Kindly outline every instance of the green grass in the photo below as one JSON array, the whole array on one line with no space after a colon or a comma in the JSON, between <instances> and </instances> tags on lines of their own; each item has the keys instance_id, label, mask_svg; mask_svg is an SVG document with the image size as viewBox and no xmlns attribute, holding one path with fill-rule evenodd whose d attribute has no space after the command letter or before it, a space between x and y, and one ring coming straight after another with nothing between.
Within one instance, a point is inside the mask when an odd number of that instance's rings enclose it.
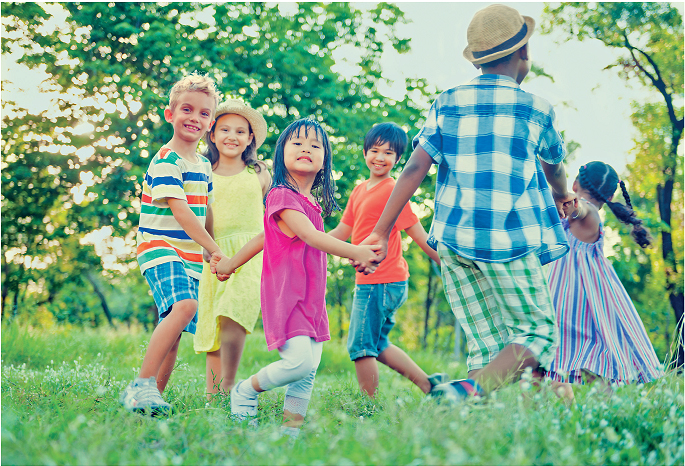
<instances>
[{"instance_id":1,"label":"green grass","mask_svg":"<svg viewBox=\"0 0 685 466\"><path fill-rule=\"evenodd\" d=\"M380 395L375 402L359 396L353 367L341 342L327 342L303 432L293 447L279 435L284 389L278 389L260 396L259 428L231 421L226 401L216 401L206 409L204 395L204 358L192 352L192 338L183 337L178 364L164 397L176 407L176 413L164 421L126 413L118 403L119 392L136 375L149 334L133 331L65 329L33 330L12 326L2 331L2 464L19 464L313 464L564 464L683 464L683 378L672 374L650 384L620 387L610 399L587 386L576 390L577 403L569 409L548 390L522 392L517 383L500 391L485 402L471 402L452 408L425 401L420 391L400 376L382 367ZM262 334L249 335L239 377L244 378L278 357L276 352L267 352ZM452 362L450 356L416 352L410 355L428 372L447 371L454 378L465 376L465 366Z\"/></svg>"}]
</instances>

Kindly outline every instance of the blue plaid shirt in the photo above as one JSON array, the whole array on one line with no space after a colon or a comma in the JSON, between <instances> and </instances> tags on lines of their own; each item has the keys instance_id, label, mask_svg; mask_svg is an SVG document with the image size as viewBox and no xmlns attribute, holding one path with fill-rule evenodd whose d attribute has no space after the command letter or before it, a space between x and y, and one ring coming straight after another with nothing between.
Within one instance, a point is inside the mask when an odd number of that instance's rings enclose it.
<instances>
[{"instance_id":1,"label":"blue plaid shirt","mask_svg":"<svg viewBox=\"0 0 685 466\"><path fill-rule=\"evenodd\" d=\"M414 149L419 144L438 165L434 218L429 235L431 243L441 242L462 257L485 262L509 262L533 252L537 253L542 264L558 259L568 251L568 243L539 159L551 164L561 163L566 155L564 141L555 126L553 107L546 101L522 90L513 78L500 75L481 75L469 83L443 92L433 103L424 126L413 142Z\"/></svg>"}]
</instances>

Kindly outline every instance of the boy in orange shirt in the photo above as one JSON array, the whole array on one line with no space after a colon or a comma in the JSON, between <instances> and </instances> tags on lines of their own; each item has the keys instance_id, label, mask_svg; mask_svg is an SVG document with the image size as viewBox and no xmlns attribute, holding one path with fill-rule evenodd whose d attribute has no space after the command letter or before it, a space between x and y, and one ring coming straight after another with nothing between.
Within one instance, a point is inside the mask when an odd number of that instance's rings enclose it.
<instances>
[{"instance_id":1,"label":"boy in orange shirt","mask_svg":"<svg viewBox=\"0 0 685 466\"><path fill-rule=\"evenodd\" d=\"M388 245L388 255L373 274L357 273L347 346L350 357L354 364L361 391L374 398L379 382L378 360L413 382L426 394L438 383L445 381L446 377L442 374L427 375L404 351L389 342L388 334L395 324L395 312L407 299L408 265L402 255L401 230L405 231L431 259L440 264L437 252L427 245L427 234L407 202L392 231ZM370 173L369 179L356 186L351 194L339 225L328 234L345 242L350 236L352 244L358 244L370 234L380 216L395 185L391 172L407 147L407 133L395 123L382 123L374 126L366 135L364 141L364 158Z\"/></svg>"}]
</instances>

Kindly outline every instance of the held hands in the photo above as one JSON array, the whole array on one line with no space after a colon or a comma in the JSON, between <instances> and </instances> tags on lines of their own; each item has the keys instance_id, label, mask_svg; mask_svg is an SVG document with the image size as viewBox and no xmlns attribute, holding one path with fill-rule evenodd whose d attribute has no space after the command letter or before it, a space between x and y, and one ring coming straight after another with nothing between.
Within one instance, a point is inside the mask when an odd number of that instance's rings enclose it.
<instances>
[{"instance_id":1,"label":"held hands","mask_svg":"<svg viewBox=\"0 0 685 466\"><path fill-rule=\"evenodd\" d=\"M212 257L212 255L207 249L203 248L203 260L208 263L209 263Z\"/></svg>"},{"instance_id":2,"label":"held hands","mask_svg":"<svg viewBox=\"0 0 685 466\"><path fill-rule=\"evenodd\" d=\"M559 216L562 219L567 218L568 214L568 208L564 209L564 205L574 203L575 207L577 207L577 198L574 192L570 191L571 192L567 191L565 196L561 196L554 192L553 191L553 196Z\"/></svg>"},{"instance_id":3,"label":"held hands","mask_svg":"<svg viewBox=\"0 0 685 466\"><path fill-rule=\"evenodd\" d=\"M223 281L227 280L230 276L230 275L236 271L230 267L230 259L226 256L220 251L217 251L211 254L211 258L209 262L210 266L210 272L216 275L219 281Z\"/></svg>"},{"instance_id":4,"label":"held hands","mask_svg":"<svg viewBox=\"0 0 685 466\"><path fill-rule=\"evenodd\" d=\"M366 273L373 273L378 265L377 252L381 247L379 244L360 244L356 246L358 251L353 258L350 258L350 264L356 264L360 267L364 267L364 269L370 271Z\"/></svg>"},{"instance_id":5,"label":"held hands","mask_svg":"<svg viewBox=\"0 0 685 466\"><path fill-rule=\"evenodd\" d=\"M381 236L373 231L366 239L359 244L359 246L373 245L372 249L375 253L375 257L370 264L365 264L361 261L356 261L350 260L350 264L356 267L357 271L366 275L373 273L382 260L384 260L387 255L388 239Z\"/></svg>"},{"instance_id":6,"label":"held hands","mask_svg":"<svg viewBox=\"0 0 685 466\"><path fill-rule=\"evenodd\" d=\"M578 202L580 201L576 197L573 201L565 202L563 205L563 210L566 217L572 219L578 219L581 215L581 208L582 204Z\"/></svg>"}]
</instances>

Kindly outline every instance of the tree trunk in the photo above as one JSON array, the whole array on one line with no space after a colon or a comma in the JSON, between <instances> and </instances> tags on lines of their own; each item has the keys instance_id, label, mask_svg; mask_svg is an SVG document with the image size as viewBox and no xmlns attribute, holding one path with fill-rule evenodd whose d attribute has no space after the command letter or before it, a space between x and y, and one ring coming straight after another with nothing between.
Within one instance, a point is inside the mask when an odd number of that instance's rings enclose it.
<instances>
[{"instance_id":1,"label":"tree trunk","mask_svg":"<svg viewBox=\"0 0 685 466\"><path fill-rule=\"evenodd\" d=\"M664 184L657 186L657 195L660 219L668 228L662 228L661 234L662 244L662 255L665 264L666 286L670 303L673 309L676 325L675 341L676 347L675 354L671 355L671 361L665 361L669 365L681 372L684 364L683 335L683 318L684 296L678 285L678 262L673 247L671 228L671 204L675 178L677 159L677 150L682 134L682 121L672 121L672 141L667 166L663 168Z\"/></svg>"},{"instance_id":2,"label":"tree trunk","mask_svg":"<svg viewBox=\"0 0 685 466\"><path fill-rule=\"evenodd\" d=\"M429 326L430 310L434 299L433 296L433 281L434 277L432 269L431 264L429 263L428 272L427 292L426 296L425 305L424 331L422 341L422 348L425 350L427 346L427 337L429 330ZM429 258L429 262L431 259Z\"/></svg>"},{"instance_id":3,"label":"tree trunk","mask_svg":"<svg viewBox=\"0 0 685 466\"><path fill-rule=\"evenodd\" d=\"M100 289L96 279L92 276L90 272L84 274L93 287L94 291L100 300L103 311L110 325L110 326L114 327L112 317L107 303L106 298Z\"/></svg>"}]
</instances>

